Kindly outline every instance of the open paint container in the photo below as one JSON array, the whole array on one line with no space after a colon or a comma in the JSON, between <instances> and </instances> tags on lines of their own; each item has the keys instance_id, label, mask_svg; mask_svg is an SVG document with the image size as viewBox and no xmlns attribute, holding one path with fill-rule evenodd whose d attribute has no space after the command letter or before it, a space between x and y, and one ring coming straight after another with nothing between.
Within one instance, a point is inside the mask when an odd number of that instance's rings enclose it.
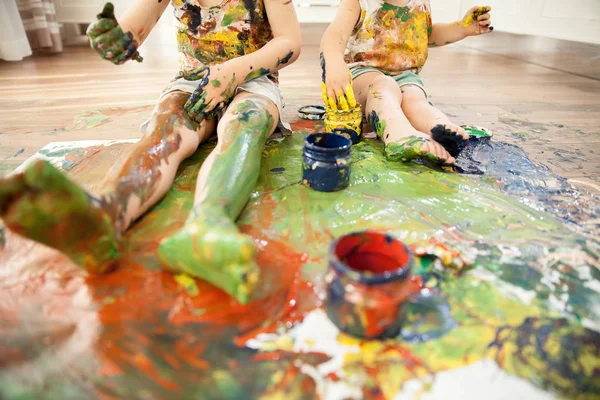
<instances>
[{"instance_id":1,"label":"open paint container","mask_svg":"<svg viewBox=\"0 0 600 400\"><path fill-rule=\"evenodd\" d=\"M342 331L353 336L368 339L376 339L400 337L409 341L421 341L441 336L455 326L450 314L448 304L440 297L417 285L412 278L412 272L414 261L413 254L406 245L388 234L369 231L347 234L339 238L331 245L329 255L329 267L325 280L327 284L326 312L333 323ZM428 325L423 329L422 321L436 319L442 322L434 326ZM411 315L410 326L406 322L407 311Z\"/></svg>"},{"instance_id":2,"label":"open paint container","mask_svg":"<svg viewBox=\"0 0 600 400\"><path fill-rule=\"evenodd\" d=\"M486 128L480 127L479 126L463 125L462 128L468 133L470 137L479 138L490 138L493 136L493 132Z\"/></svg>"},{"instance_id":3,"label":"open paint container","mask_svg":"<svg viewBox=\"0 0 600 400\"><path fill-rule=\"evenodd\" d=\"M349 186L352 143L350 139L344 136L332 133L314 133L309 135L305 138L303 150L303 183L308 187L314 190L324 192L333 192L342 190Z\"/></svg>"},{"instance_id":4,"label":"open paint container","mask_svg":"<svg viewBox=\"0 0 600 400\"><path fill-rule=\"evenodd\" d=\"M361 108L358 104L354 109L348 110L337 110L327 109L324 120L325 131L331 133L337 133L348 137L352 142L352 144L356 144L360 142L363 136L362 127L363 117Z\"/></svg>"}]
</instances>

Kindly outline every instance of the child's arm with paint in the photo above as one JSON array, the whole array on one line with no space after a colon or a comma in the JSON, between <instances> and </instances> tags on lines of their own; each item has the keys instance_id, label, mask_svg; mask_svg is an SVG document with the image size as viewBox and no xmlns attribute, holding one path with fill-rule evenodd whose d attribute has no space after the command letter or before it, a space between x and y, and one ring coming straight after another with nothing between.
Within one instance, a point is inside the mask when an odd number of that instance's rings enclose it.
<instances>
[{"instance_id":1,"label":"child's arm with paint","mask_svg":"<svg viewBox=\"0 0 600 400\"><path fill-rule=\"evenodd\" d=\"M462 20L452 23L439 23L433 24L431 33L428 42L430 47L438 47L457 42L471 36L475 36L488 33L494 29L491 25L491 6L475 6L469 10Z\"/></svg>"},{"instance_id":2,"label":"child's arm with paint","mask_svg":"<svg viewBox=\"0 0 600 400\"><path fill-rule=\"evenodd\" d=\"M332 109L337 109L338 104L341 109L347 108L346 104L350 107L355 107L356 103L352 89L350 73L344 58L344 53L349 39L356 24L360 17L361 9L358 0L342 0L334 20L327 29L322 38L321 43L321 61L323 88L323 95L326 106Z\"/></svg>"},{"instance_id":3,"label":"child's arm with paint","mask_svg":"<svg viewBox=\"0 0 600 400\"><path fill-rule=\"evenodd\" d=\"M118 65L132 59L141 62L142 58L137 51L138 47L144 42L162 15L169 3L167 0L137 0L126 12L119 22L115 19L113 3L106 3L102 11L97 17L98 19L89 26L87 32L91 46L101 57Z\"/></svg>"},{"instance_id":4,"label":"child's arm with paint","mask_svg":"<svg viewBox=\"0 0 600 400\"><path fill-rule=\"evenodd\" d=\"M265 46L253 53L243 56L231 59L221 64L203 68L189 73L184 73L184 77L189 80L195 80L202 79L202 82L184 106L190 117L195 120L214 117L214 113L223 109L235 94L237 86L243 83L282 69L296 61L300 54L301 46L301 37L300 28L292 1L288 0L265 0L265 7L273 35L273 39L268 42Z\"/></svg>"}]
</instances>

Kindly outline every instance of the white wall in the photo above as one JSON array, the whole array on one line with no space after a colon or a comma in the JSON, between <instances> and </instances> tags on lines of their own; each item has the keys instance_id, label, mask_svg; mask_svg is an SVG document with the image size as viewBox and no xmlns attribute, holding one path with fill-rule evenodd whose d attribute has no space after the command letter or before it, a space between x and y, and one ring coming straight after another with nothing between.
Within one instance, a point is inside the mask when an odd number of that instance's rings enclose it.
<instances>
[{"instance_id":1,"label":"white wall","mask_svg":"<svg viewBox=\"0 0 600 400\"><path fill-rule=\"evenodd\" d=\"M600 44L600 0L431 0L433 19L438 22L458 20L473 5L491 5L493 9L493 24L496 30L515 33L546 36L555 38ZM100 11L106 0L54 0L57 11L59 22L91 22ZM294 0L300 22L330 22L334 17L339 0ZM133 0L113 0L117 17L131 4Z\"/></svg>"},{"instance_id":2,"label":"white wall","mask_svg":"<svg viewBox=\"0 0 600 400\"><path fill-rule=\"evenodd\" d=\"M299 21L306 23L328 23L332 21L335 15L340 0L294 0ZM432 13L436 21L443 22L450 22L456 20L458 17L461 0L434 0L432 3Z\"/></svg>"},{"instance_id":3,"label":"white wall","mask_svg":"<svg viewBox=\"0 0 600 400\"><path fill-rule=\"evenodd\" d=\"M96 15L100 13L104 5L109 0L54 0L54 4L57 12L57 18L60 23L90 23L96 19ZM115 7L115 13L118 18L133 2L133 0L111 0Z\"/></svg>"},{"instance_id":4,"label":"white wall","mask_svg":"<svg viewBox=\"0 0 600 400\"><path fill-rule=\"evenodd\" d=\"M488 5L492 6L493 24L496 30L514 33L545 36L562 39L600 44L600 0L486 0ZM460 15L464 14L470 7L482 4L476 0L461 0ZM444 0L431 0L435 2Z\"/></svg>"},{"instance_id":5,"label":"white wall","mask_svg":"<svg viewBox=\"0 0 600 400\"><path fill-rule=\"evenodd\" d=\"M491 5L493 9L493 24L496 30L514 33L546 36L555 38L600 44L600 0L431 0L433 22L448 22L460 19L470 7L477 5ZM335 10L340 0L293 0L296 5L299 18L301 22L330 22L335 14Z\"/></svg>"}]
</instances>

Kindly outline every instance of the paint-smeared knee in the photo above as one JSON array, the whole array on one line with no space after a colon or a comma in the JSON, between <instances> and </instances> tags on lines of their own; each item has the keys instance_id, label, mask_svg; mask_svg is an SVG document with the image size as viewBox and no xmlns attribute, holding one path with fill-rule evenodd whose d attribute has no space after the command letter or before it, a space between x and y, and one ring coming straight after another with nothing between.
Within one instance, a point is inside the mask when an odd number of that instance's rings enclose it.
<instances>
[{"instance_id":1,"label":"paint-smeared knee","mask_svg":"<svg viewBox=\"0 0 600 400\"><path fill-rule=\"evenodd\" d=\"M405 86L403 92L402 90L402 95L403 103L405 102L411 104L422 103L429 104L429 103L422 89L418 87L413 85Z\"/></svg>"},{"instance_id":2,"label":"paint-smeared knee","mask_svg":"<svg viewBox=\"0 0 600 400\"><path fill-rule=\"evenodd\" d=\"M375 77L369 86L369 94L368 101L375 99L380 99L384 96L388 96L393 95L400 101L402 97L402 93L396 82L392 77L384 75L380 75Z\"/></svg>"},{"instance_id":3,"label":"paint-smeared knee","mask_svg":"<svg viewBox=\"0 0 600 400\"><path fill-rule=\"evenodd\" d=\"M234 103L227 111L225 115L219 123L218 128L219 136L237 136L246 134L262 136L266 133L270 133L274 127L274 123L276 115L269 109L269 105L267 100L257 99L249 99L238 103Z\"/></svg>"},{"instance_id":4,"label":"paint-smeared knee","mask_svg":"<svg viewBox=\"0 0 600 400\"><path fill-rule=\"evenodd\" d=\"M370 86L374 89L381 89L385 88L394 89L398 88L399 89L397 84L395 80L391 77L386 75L381 74L374 78Z\"/></svg>"},{"instance_id":5,"label":"paint-smeared knee","mask_svg":"<svg viewBox=\"0 0 600 400\"><path fill-rule=\"evenodd\" d=\"M234 105L231 111L241 122L248 122L256 120L255 122L265 122L270 119L274 119L274 115L269 109L269 105L268 101L260 99L249 99Z\"/></svg>"}]
</instances>

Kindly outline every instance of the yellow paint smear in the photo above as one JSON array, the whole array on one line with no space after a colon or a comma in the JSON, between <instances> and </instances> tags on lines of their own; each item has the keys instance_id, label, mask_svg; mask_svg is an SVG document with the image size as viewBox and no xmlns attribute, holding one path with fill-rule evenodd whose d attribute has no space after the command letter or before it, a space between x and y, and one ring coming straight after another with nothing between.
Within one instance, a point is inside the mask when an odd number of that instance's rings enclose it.
<instances>
[{"instance_id":1,"label":"yellow paint smear","mask_svg":"<svg viewBox=\"0 0 600 400\"><path fill-rule=\"evenodd\" d=\"M490 11L491 11L491 7L482 6L468 16L467 17L464 22L463 21L460 25L464 27L469 27L473 22L477 21L478 17Z\"/></svg>"},{"instance_id":2,"label":"yellow paint smear","mask_svg":"<svg viewBox=\"0 0 600 400\"><path fill-rule=\"evenodd\" d=\"M182 286L187 292L191 296L196 296L200 293L195 281L192 277L184 273L176 274L174 278L178 284Z\"/></svg>"}]
</instances>

